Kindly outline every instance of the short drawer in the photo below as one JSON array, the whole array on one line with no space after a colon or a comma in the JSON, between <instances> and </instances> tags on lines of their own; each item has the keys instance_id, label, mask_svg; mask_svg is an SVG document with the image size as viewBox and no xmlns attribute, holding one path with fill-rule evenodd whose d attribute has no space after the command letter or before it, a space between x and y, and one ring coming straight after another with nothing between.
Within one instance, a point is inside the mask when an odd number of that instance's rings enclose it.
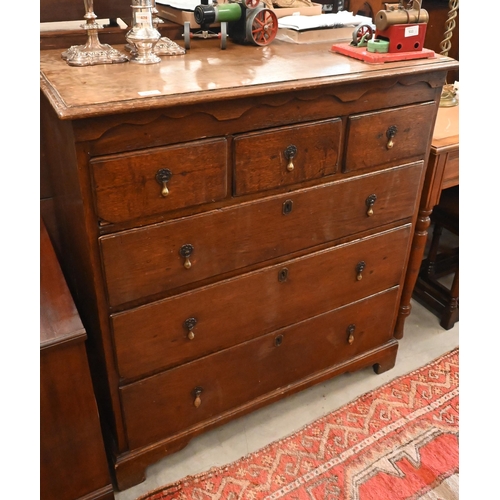
<instances>
[{"instance_id":1,"label":"short drawer","mask_svg":"<svg viewBox=\"0 0 500 500\"><path fill-rule=\"evenodd\" d=\"M404 166L261 200L245 203L238 206L105 236L100 239L109 303L113 306L153 295L207 278L304 249L412 216L416 207L423 166L423 161Z\"/></svg>"},{"instance_id":2,"label":"short drawer","mask_svg":"<svg viewBox=\"0 0 500 500\"><path fill-rule=\"evenodd\" d=\"M234 137L234 195L241 195L299 183L305 181L335 174L338 167L342 125L341 119L336 119L288 127L284 127L264 132L260 132Z\"/></svg>"},{"instance_id":3,"label":"short drawer","mask_svg":"<svg viewBox=\"0 0 500 500\"><path fill-rule=\"evenodd\" d=\"M396 288L261 337L120 388L129 445L134 448L183 432L198 424L216 419L227 411L233 410L273 391L278 390L384 344L392 339L398 292Z\"/></svg>"},{"instance_id":4,"label":"short drawer","mask_svg":"<svg viewBox=\"0 0 500 500\"><path fill-rule=\"evenodd\" d=\"M387 163L403 160L407 158L425 155L433 129L436 111L434 102L350 116L347 123L346 153L343 170L346 172L364 169L369 169Z\"/></svg>"},{"instance_id":5,"label":"short drawer","mask_svg":"<svg viewBox=\"0 0 500 500\"><path fill-rule=\"evenodd\" d=\"M125 378L133 378L190 361L317 315L381 291L399 284L406 261L410 240L411 224L402 227L273 266L213 285L111 316L119 374Z\"/></svg>"},{"instance_id":6,"label":"short drawer","mask_svg":"<svg viewBox=\"0 0 500 500\"><path fill-rule=\"evenodd\" d=\"M92 159L90 163L94 188L96 212L100 220L116 223L170 211L176 209L210 202L224 198L227 193L227 140L223 138L212 140L199 141L170 147L158 148L136 153L115 155L104 158Z\"/></svg>"}]
</instances>

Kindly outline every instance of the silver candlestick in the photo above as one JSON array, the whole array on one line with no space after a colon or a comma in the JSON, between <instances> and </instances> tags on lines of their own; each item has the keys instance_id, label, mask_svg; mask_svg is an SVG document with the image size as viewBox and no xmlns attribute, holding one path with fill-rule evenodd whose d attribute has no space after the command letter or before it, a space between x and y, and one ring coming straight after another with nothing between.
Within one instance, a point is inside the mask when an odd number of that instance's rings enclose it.
<instances>
[{"instance_id":1,"label":"silver candlestick","mask_svg":"<svg viewBox=\"0 0 500 500\"><path fill-rule=\"evenodd\" d=\"M186 50L176 43L167 37L161 37L157 43L154 48L155 54L160 55L184 55L186 52ZM153 24L156 27L164 21L158 17L158 11L156 7L156 1L152 0L152 4Z\"/></svg>"},{"instance_id":2,"label":"silver candlestick","mask_svg":"<svg viewBox=\"0 0 500 500\"><path fill-rule=\"evenodd\" d=\"M86 11L84 18L87 22L80 26L87 31L88 38L85 45L72 46L60 55L69 65L76 66L84 66L102 64L123 63L129 60L126 55L106 44L101 44L98 38L97 30L102 28L96 21L97 17L93 11L93 0L84 0L84 4Z\"/></svg>"},{"instance_id":3,"label":"silver candlestick","mask_svg":"<svg viewBox=\"0 0 500 500\"><path fill-rule=\"evenodd\" d=\"M126 38L130 45L131 56L130 61L135 63L144 64L159 63L162 59L155 54L154 48L161 36L158 30L153 26L152 13L152 0L132 0L132 20L133 26L131 30L127 33Z\"/></svg>"}]
</instances>

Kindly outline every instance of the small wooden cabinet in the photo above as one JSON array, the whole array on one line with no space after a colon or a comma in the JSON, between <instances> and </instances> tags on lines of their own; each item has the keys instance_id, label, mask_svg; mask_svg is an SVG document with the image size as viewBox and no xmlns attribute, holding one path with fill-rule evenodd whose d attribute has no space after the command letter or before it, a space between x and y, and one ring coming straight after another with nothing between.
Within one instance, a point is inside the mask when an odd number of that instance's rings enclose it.
<instances>
[{"instance_id":1,"label":"small wooden cabinet","mask_svg":"<svg viewBox=\"0 0 500 500\"><path fill-rule=\"evenodd\" d=\"M378 374L394 366L398 345L394 332L438 102L445 75L456 64L449 57L371 66L330 52L327 43L297 46L276 41L268 47L230 46L224 52L208 39L182 57L166 58L154 66L127 64L77 69L68 67L55 50L41 53L42 118L61 243L64 270L81 310L91 343L92 367L118 487L124 489L142 480L146 466L186 445L194 435L332 376L372 365Z\"/></svg>"},{"instance_id":2,"label":"small wooden cabinet","mask_svg":"<svg viewBox=\"0 0 500 500\"><path fill-rule=\"evenodd\" d=\"M40 245L41 322L40 343L40 500L113 500L114 494L100 426L99 417L91 380L85 345L86 334L60 268L45 226L41 220Z\"/></svg>"}]
</instances>

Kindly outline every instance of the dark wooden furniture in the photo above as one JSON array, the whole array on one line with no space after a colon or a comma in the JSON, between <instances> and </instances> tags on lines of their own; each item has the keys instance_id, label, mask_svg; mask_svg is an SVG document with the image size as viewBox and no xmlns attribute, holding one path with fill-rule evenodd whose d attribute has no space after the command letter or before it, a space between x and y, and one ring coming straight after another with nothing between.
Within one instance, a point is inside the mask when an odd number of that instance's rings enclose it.
<instances>
[{"instance_id":1,"label":"dark wooden furniture","mask_svg":"<svg viewBox=\"0 0 500 500\"><path fill-rule=\"evenodd\" d=\"M113 500L114 496L98 415L85 348L86 334L60 268L43 221L41 221L40 238L40 436L40 500Z\"/></svg>"},{"instance_id":2,"label":"dark wooden furniture","mask_svg":"<svg viewBox=\"0 0 500 500\"><path fill-rule=\"evenodd\" d=\"M440 107L437 114L429 156L429 160L419 206L416 228L411 251L410 262L401 299L400 312L396 326L395 333L396 338L401 338L404 331L404 321L411 311L411 302L417 283L417 279L428 242L428 232L431 222L431 215L434 208L439 202L442 190L459 185L459 106L453 107Z\"/></svg>"},{"instance_id":3,"label":"dark wooden furniture","mask_svg":"<svg viewBox=\"0 0 500 500\"><path fill-rule=\"evenodd\" d=\"M447 330L452 328L459 318L459 246L442 245L443 231L459 236L459 185L442 191L439 203L434 209L431 216L433 231L427 256L423 261L421 270L414 290L413 297L432 311L439 317L441 326ZM451 285L447 286L443 283L442 277L453 275Z\"/></svg>"},{"instance_id":4,"label":"dark wooden furniture","mask_svg":"<svg viewBox=\"0 0 500 500\"><path fill-rule=\"evenodd\" d=\"M40 0L40 22L55 22L75 20L82 20L85 13L85 7L84 0ZM94 11L99 19L107 18L110 19L122 18L127 22L131 15L130 0L93 0Z\"/></svg>"},{"instance_id":5,"label":"dark wooden furniture","mask_svg":"<svg viewBox=\"0 0 500 500\"><path fill-rule=\"evenodd\" d=\"M394 366L398 343L393 334L439 98L447 71L457 65L450 57L370 66L331 52L329 43L297 46L276 41L265 47L234 45L221 52L217 40L200 40L185 56L166 59L154 66L124 64L80 70L66 66L58 51L41 52L41 116L62 250L63 267L89 335L92 368L118 487L124 490L142 480L146 466L185 446L193 436L334 375L372 365L378 374Z\"/></svg>"}]
</instances>

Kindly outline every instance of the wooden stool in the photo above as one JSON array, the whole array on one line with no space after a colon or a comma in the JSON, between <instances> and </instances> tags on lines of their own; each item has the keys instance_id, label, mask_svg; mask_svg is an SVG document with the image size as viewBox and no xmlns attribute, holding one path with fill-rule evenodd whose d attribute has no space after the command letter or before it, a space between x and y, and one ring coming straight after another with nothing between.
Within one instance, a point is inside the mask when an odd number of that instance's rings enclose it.
<instances>
[{"instance_id":1,"label":"wooden stool","mask_svg":"<svg viewBox=\"0 0 500 500\"><path fill-rule=\"evenodd\" d=\"M459 319L459 269L458 248L443 248L442 241L443 229L459 236L459 185L442 191L439 203L434 209L431 218L434 228L427 258L423 260L421 268L413 294L413 298L430 310L440 318L440 325L447 330L451 329ZM447 288L439 280L445 276L454 274L451 287Z\"/></svg>"}]
</instances>

